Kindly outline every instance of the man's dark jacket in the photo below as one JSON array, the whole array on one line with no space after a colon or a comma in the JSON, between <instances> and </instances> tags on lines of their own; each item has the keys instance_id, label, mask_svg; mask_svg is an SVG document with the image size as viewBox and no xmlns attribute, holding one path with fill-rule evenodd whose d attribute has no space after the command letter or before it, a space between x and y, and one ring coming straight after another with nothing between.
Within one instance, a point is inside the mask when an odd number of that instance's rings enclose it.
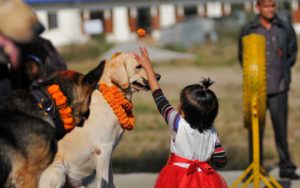
<instances>
[{"instance_id":1,"label":"man's dark jacket","mask_svg":"<svg viewBox=\"0 0 300 188\"><path fill-rule=\"evenodd\" d=\"M297 38L294 30L291 24L282 20L276 15L274 19L277 20L272 23L277 25L280 30L278 35L279 41L279 48L281 49L282 53L282 59L281 59L283 71L284 79L288 87L291 81L291 67L295 64L297 55ZM257 28L260 26L259 16L256 16L251 22L243 27L240 34L239 39L238 50L239 60L242 65L242 59L243 59L242 55L243 51L242 46L242 38L247 35L252 33L256 33Z\"/></svg>"}]
</instances>

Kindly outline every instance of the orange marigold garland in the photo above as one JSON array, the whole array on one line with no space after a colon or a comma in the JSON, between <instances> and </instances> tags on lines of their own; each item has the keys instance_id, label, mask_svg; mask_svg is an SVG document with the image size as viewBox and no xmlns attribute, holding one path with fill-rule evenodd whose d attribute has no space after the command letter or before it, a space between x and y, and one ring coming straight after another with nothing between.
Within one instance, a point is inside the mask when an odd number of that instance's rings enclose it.
<instances>
[{"instance_id":1,"label":"orange marigold garland","mask_svg":"<svg viewBox=\"0 0 300 188\"><path fill-rule=\"evenodd\" d=\"M59 85L55 84L54 84L48 87L48 89L49 94L50 94L54 101L58 109L61 120L63 122L64 128L66 132L69 132L74 128L75 124L75 120L72 114L72 108L68 106L67 105L67 98L60 89Z\"/></svg>"},{"instance_id":2,"label":"orange marigold garland","mask_svg":"<svg viewBox=\"0 0 300 188\"><path fill-rule=\"evenodd\" d=\"M134 116L132 112L133 104L127 99L124 96L119 89L115 86L108 87L105 83L101 83L99 87L99 89L105 99L109 104L112 108L114 112L117 117L119 122L124 129L128 130L132 130L134 126Z\"/></svg>"}]
</instances>

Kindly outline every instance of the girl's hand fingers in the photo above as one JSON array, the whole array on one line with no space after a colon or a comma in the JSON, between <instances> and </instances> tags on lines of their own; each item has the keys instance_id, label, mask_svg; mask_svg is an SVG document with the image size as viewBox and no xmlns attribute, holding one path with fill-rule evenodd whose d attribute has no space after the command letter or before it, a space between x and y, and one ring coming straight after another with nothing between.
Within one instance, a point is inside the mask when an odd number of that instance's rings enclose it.
<instances>
[{"instance_id":1,"label":"girl's hand fingers","mask_svg":"<svg viewBox=\"0 0 300 188\"><path fill-rule=\"evenodd\" d=\"M134 53L133 53L135 57L136 60L141 64L142 63L142 59L141 58L138 54Z\"/></svg>"},{"instance_id":2,"label":"girl's hand fingers","mask_svg":"<svg viewBox=\"0 0 300 188\"><path fill-rule=\"evenodd\" d=\"M144 46L143 48L142 46L143 57L146 57L145 50Z\"/></svg>"},{"instance_id":3,"label":"girl's hand fingers","mask_svg":"<svg viewBox=\"0 0 300 188\"><path fill-rule=\"evenodd\" d=\"M143 52L143 48L141 47L139 47L139 50L142 56L144 56Z\"/></svg>"},{"instance_id":4,"label":"girl's hand fingers","mask_svg":"<svg viewBox=\"0 0 300 188\"><path fill-rule=\"evenodd\" d=\"M147 59L148 58L147 53L146 51L148 50L144 47L142 47L140 48L142 56Z\"/></svg>"},{"instance_id":5,"label":"girl's hand fingers","mask_svg":"<svg viewBox=\"0 0 300 188\"><path fill-rule=\"evenodd\" d=\"M135 57L139 57L139 55L135 52L133 52L133 54Z\"/></svg>"},{"instance_id":6,"label":"girl's hand fingers","mask_svg":"<svg viewBox=\"0 0 300 188\"><path fill-rule=\"evenodd\" d=\"M144 47L144 51L147 58L149 59L149 55L147 49L145 48Z\"/></svg>"}]
</instances>

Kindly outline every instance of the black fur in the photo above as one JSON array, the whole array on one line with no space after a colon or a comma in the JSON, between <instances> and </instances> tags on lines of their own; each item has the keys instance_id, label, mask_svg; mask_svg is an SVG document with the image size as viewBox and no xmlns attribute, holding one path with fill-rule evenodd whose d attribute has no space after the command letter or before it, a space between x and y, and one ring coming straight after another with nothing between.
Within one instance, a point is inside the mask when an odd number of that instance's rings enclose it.
<instances>
[{"instance_id":1,"label":"black fur","mask_svg":"<svg viewBox=\"0 0 300 188\"><path fill-rule=\"evenodd\" d=\"M49 152L52 160L57 150L56 141L55 128L50 125L42 111L38 107L34 97L29 93L25 91L16 91L3 102L0 107L0 157L0 186L4 185L8 177L9 172L11 171L12 165L11 157L12 153L16 152L26 158L33 154L27 149L36 141L40 139L44 140L48 140L50 144Z\"/></svg>"},{"instance_id":2,"label":"black fur","mask_svg":"<svg viewBox=\"0 0 300 188\"><path fill-rule=\"evenodd\" d=\"M0 173L0 185L4 185L5 184L8 177L8 175L11 170L11 164L8 158L5 154L1 154L0 152L0 166L1 164ZM0 141L0 145L5 144L1 139Z\"/></svg>"}]
</instances>

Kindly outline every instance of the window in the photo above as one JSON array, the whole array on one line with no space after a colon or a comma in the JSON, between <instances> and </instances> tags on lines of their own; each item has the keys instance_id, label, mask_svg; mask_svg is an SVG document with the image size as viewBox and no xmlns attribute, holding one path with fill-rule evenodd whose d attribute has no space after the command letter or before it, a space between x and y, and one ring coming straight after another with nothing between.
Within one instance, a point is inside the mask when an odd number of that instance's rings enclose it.
<instances>
[{"instance_id":1,"label":"window","mask_svg":"<svg viewBox=\"0 0 300 188\"><path fill-rule=\"evenodd\" d=\"M48 15L48 26L49 30L53 29L58 28L58 26L57 13L55 12L49 12Z\"/></svg>"}]
</instances>

